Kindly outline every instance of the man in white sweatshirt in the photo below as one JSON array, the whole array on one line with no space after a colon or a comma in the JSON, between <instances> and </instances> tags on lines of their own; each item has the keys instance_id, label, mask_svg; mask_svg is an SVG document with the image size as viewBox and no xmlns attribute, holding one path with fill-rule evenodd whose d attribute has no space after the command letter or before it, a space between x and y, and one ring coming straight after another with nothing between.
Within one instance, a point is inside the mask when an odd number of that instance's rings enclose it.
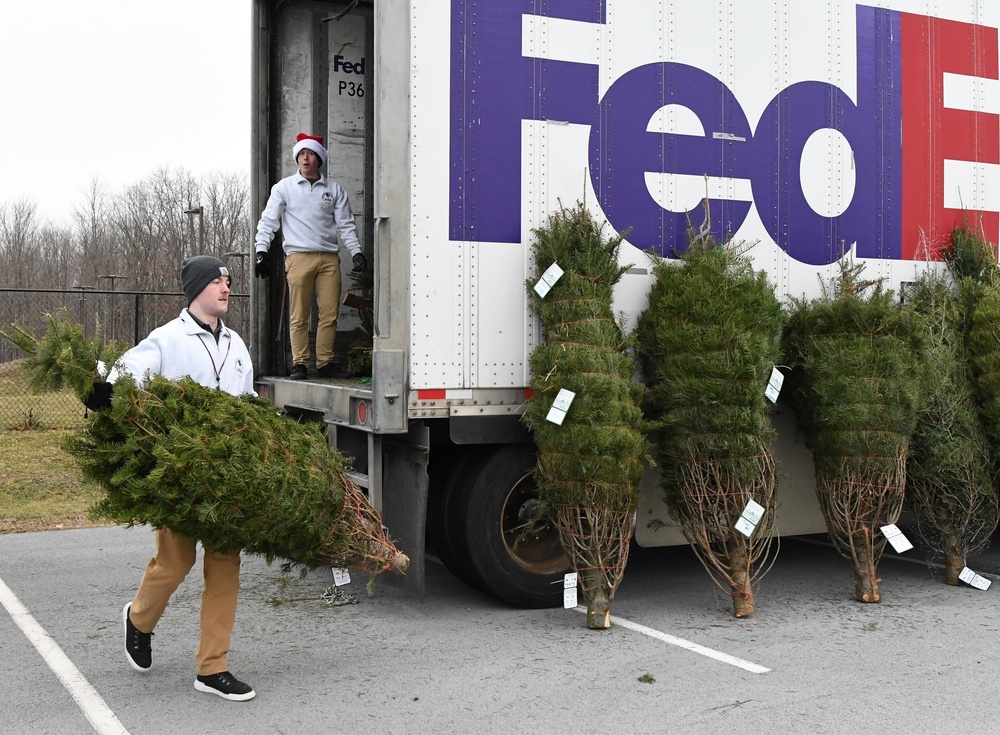
<instances>
[{"instance_id":1,"label":"man in white sweatshirt","mask_svg":"<svg viewBox=\"0 0 1000 735\"><path fill-rule=\"evenodd\" d=\"M317 376L321 378L344 377L344 373L334 358L334 344L341 297L340 245L351 252L354 272L364 271L367 263L357 236L355 221L346 191L336 182L324 176L320 170L329 156L322 137L299 133L292 152L299 171L275 184L258 224L255 245L255 275L266 279L272 272L269 251L270 243L279 226L282 230L286 277L289 291L289 330L293 365L289 377L298 380L307 378L309 354L308 325L313 295L315 291L318 310L318 325L316 339L316 358Z\"/></svg>"},{"instance_id":2,"label":"man in white sweatshirt","mask_svg":"<svg viewBox=\"0 0 1000 735\"><path fill-rule=\"evenodd\" d=\"M172 381L186 376L204 386L240 396L254 393L253 372L249 351L239 335L225 326L221 318L228 313L230 273L225 263L211 256L197 256L183 261L181 273L182 287L188 304L178 317L152 331L146 338L117 360L106 382L97 382L84 404L97 411L111 404L114 383L122 374L129 373L142 386L151 374L158 374ZM195 689L233 701L246 701L256 696L253 688L229 673L228 656L239 591L240 552L220 553L204 550L204 586L201 604L199 644L195 655L196 667ZM147 566L136 594L123 608L124 645L129 664L137 671L146 673L152 668L151 637L173 594L195 563L197 541L162 528L156 530L156 552Z\"/></svg>"}]
</instances>

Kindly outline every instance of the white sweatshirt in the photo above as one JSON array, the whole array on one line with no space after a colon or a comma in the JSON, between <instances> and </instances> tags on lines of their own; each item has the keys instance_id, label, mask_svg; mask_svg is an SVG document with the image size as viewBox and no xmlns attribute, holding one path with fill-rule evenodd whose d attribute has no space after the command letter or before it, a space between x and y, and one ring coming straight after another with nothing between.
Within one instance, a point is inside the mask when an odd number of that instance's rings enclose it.
<instances>
[{"instance_id":1,"label":"white sweatshirt","mask_svg":"<svg viewBox=\"0 0 1000 735\"><path fill-rule=\"evenodd\" d=\"M339 252L338 241L354 255L362 251L357 235L355 221L346 191L336 182L321 174L318 181L311 183L298 172L281 180L272 187L270 196L258 224L255 245L256 252L266 251L280 224L283 235L283 248L286 255L301 252Z\"/></svg>"},{"instance_id":2,"label":"white sweatshirt","mask_svg":"<svg viewBox=\"0 0 1000 735\"><path fill-rule=\"evenodd\" d=\"M224 391L235 396L254 392L252 363L248 350L239 335L222 325L218 343L210 332L198 325L185 308L177 318L153 330L145 339L122 355L108 376L109 382L114 382L123 373L131 374L138 385L144 386L150 374L159 374L171 381L187 376L203 386Z\"/></svg>"}]
</instances>

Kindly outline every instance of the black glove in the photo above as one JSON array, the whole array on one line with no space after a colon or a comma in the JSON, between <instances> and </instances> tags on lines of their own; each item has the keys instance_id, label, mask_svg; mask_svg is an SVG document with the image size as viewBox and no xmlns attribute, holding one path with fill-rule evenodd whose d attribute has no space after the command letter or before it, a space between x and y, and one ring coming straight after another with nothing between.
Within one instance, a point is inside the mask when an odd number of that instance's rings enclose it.
<instances>
[{"instance_id":1,"label":"black glove","mask_svg":"<svg viewBox=\"0 0 1000 735\"><path fill-rule=\"evenodd\" d=\"M365 271L367 267L367 261L365 257L362 253L359 253L354 255L352 260L354 265L353 272L357 273Z\"/></svg>"},{"instance_id":2,"label":"black glove","mask_svg":"<svg viewBox=\"0 0 1000 735\"><path fill-rule=\"evenodd\" d=\"M83 400L84 405L91 410L99 410L110 406L113 392L113 383L107 382L95 382L89 394Z\"/></svg>"},{"instance_id":3,"label":"black glove","mask_svg":"<svg viewBox=\"0 0 1000 735\"><path fill-rule=\"evenodd\" d=\"M269 277L271 273L270 268L270 260L268 251L260 251L256 253L255 260L254 271L256 277L265 279Z\"/></svg>"}]
</instances>

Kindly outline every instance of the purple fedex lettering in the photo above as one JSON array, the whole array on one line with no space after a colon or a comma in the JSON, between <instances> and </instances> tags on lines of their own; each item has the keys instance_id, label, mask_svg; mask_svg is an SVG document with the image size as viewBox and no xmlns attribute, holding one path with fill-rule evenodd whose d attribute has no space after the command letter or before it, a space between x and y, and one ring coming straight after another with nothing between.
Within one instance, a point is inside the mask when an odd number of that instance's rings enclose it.
<instances>
[{"instance_id":1,"label":"purple fedex lettering","mask_svg":"<svg viewBox=\"0 0 1000 735\"><path fill-rule=\"evenodd\" d=\"M778 246L798 261L819 266L837 261L856 242L858 257L900 259L902 230L902 97L899 13L858 6L857 11L857 105L838 87L820 82L798 82L779 93L766 108L755 130L755 159L752 180L754 202L765 227ZM815 131L832 128L842 134L852 149L856 180L854 194L844 213L830 218L814 211L803 195L800 161L807 140Z\"/></svg>"},{"instance_id":2,"label":"purple fedex lettering","mask_svg":"<svg viewBox=\"0 0 1000 735\"><path fill-rule=\"evenodd\" d=\"M450 200L449 230L451 239L518 243L521 239L520 142L522 120L556 120L589 125L595 121L598 99L598 71L597 66L522 57L522 15L532 15L596 23L605 23L604 0L452 0Z\"/></svg>"},{"instance_id":3,"label":"purple fedex lettering","mask_svg":"<svg viewBox=\"0 0 1000 735\"><path fill-rule=\"evenodd\" d=\"M858 7L858 105L854 104L840 88L822 82L800 82L782 91L768 104L752 136L744 114L730 90L719 80L702 71L676 63L649 64L629 71L615 82L602 99L598 125L591 132L590 161L591 178L606 217L619 232L631 228L628 238L633 245L669 256L684 248L688 218L695 226L705 222L701 208L679 213L665 211L651 196L644 181L646 172L701 175L749 179L759 216L774 241L794 259L816 266L836 262L855 241L859 257L900 258L901 110L898 13ZM804 196L801 178L801 156L809 136L822 129L835 129L844 136L854 153L856 184L853 198L845 211L833 218L815 212ZM684 106L696 114L707 134L703 137L646 131L649 119L659 108L672 104ZM711 200L710 212L716 236L730 235L741 226L749 211L749 202Z\"/></svg>"},{"instance_id":4,"label":"purple fedex lettering","mask_svg":"<svg viewBox=\"0 0 1000 735\"><path fill-rule=\"evenodd\" d=\"M598 69L595 65L522 57L522 16L533 15L604 24L604 0L452 0L450 200L449 230L451 240L520 242L521 120L553 120L590 125L589 172L603 213L617 231L628 231L631 244L669 256L683 248L688 219L697 226L704 220L701 207L684 213L665 210L650 194L645 174L704 175L749 181L755 207L767 232L792 258L815 266L834 262L855 242L860 257L900 258L901 229L901 56L898 12L857 7L857 104L835 85L816 81L799 82L778 93L764 110L753 131L732 91L720 80L693 66L668 62L643 65L623 74L598 100ZM845 210L834 216L815 212L806 199L801 180L802 150L815 131L838 130L852 150L856 187ZM704 136L648 131L650 120L659 109L669 105L686 107L699 119ZM719 199L710 202L711 217L719 237L736 232L750 213L751 202Z\"/></svg>"},{"instance_id":5,"label":"purple fedex lettering","mask_svg":"<svg viewBox=\"0 0 1000 735\"><path fill-rule=\"evenodd\" d=\"M687 65L666 63L645 65L632 70L617 80L601 101L598 123L590 131L590 173L595 192L609 222L620 231L630 230L628 240L638 248L655 250L667 257L683 247L689 217L696 226L704 221L703 212L677 213L662 209L649 192L645 179L646 173L668 173L738 178L750 178L752 174L751 132L746 117L731 92L723 83L706 72ZM705 137L647 132L648 121L657 110L668 105L682 106L695 113L707 133ZM713 221L734 232L744 220L750 208L750 203L713 200L710 205ZM712 131L727 132L727 139L713 139Z\"/></svg>"}]
</instances>

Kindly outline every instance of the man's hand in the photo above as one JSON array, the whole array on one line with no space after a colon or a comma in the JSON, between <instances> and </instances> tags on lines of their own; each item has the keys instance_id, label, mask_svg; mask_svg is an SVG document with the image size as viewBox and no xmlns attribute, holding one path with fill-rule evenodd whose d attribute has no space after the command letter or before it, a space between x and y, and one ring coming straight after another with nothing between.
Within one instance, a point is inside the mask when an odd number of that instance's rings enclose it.
<instances>
[{"instance_id":1,"label":"man's hand","mask_svg":"<svg viewBox=\"0 0 1000 735\"><path fill-rule=\"evenodd\" d=\"M367 267L367 261L365 257L362 253L354 254L352 261L354 265L353 272L357 273L365 271Z\"/></svg>"},{"instance_id":2,"label":"man's hand","mask_svg":"<svg viewBox=\"0 0 1000 735\"><path fill-rule=\"evenodd\" d=\"M91 410L99 410L110 406L113 392L113 384L109 382L95 382L89 394L83 400L84 405Z\"/></svg>"},{"instance_id":3,"label":"man's hand","mask_svg":"<svg viewBox=\"0 0 1000 735\"><path fill-rule=\"evenodd\" d=\"M267 278L271 275L270 266L270 260L268 251L260 251L256 253L255 259L254 270L256 278Z\"/></svg>"}]
</instances>

